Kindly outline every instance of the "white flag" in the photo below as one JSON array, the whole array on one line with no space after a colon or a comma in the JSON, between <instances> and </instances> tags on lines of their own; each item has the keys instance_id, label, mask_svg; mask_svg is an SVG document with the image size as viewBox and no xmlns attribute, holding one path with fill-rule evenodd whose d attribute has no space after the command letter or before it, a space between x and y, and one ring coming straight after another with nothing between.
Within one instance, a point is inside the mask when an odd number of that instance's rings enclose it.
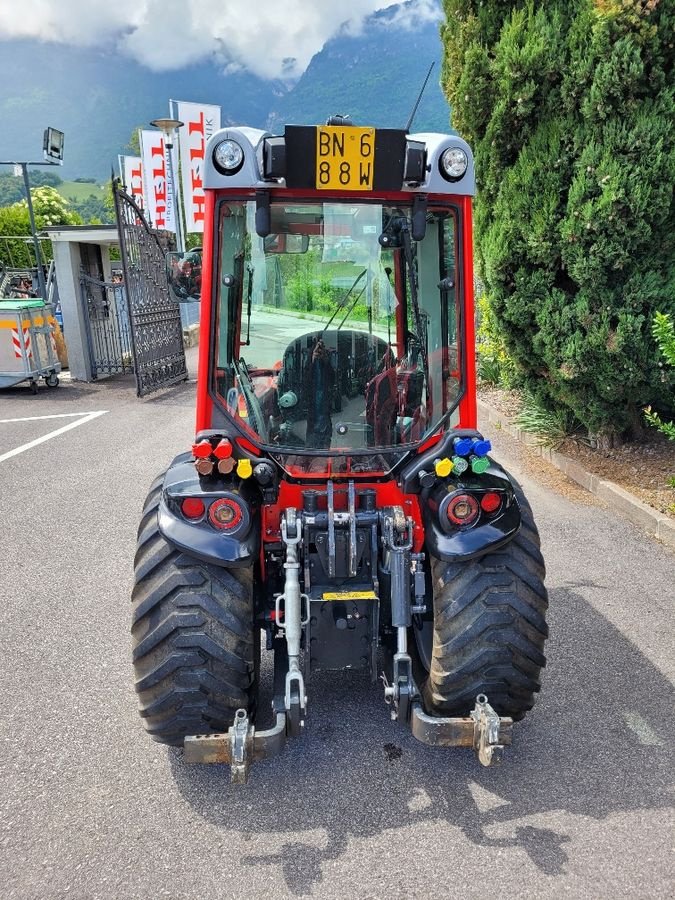
<instances>
[{"instance_id":1,"label":"white flag","mask_svg":"<svg viewBox=\"0 0 675 900\"><path fill-rule=\"evenodd\" d=\"M163 134L158 131L142 130L140 134L144 186L148 214L152 224L155 228L175 232L175 206L168 159L168 151L166 147Z\"/></svg>"},{"instance_id":2,"label":"white flag","mask_svg":"<svg viewBox=\"0 0 675 900\"><path fill-rule=\"evenodd\" d=\"M186 232L204 232L205 198L203 184L204 162L206 145L211 136L220 128L221 111L219 106L201 104L177 101L178 118L185 124L179 131L179 141L186 226Z\"/></svg>"},{"instance_id":3,"label":"white flag","mask_svg":"<svg viewBox=\"0 0 675 900\"><path fill-rule=\"evenodd\" d=\"M126 192L134 199L140 208L145 210L147 205L145 201L141 158L133 156L123 156L123 181Z\"/></svg>"}]
</instances>

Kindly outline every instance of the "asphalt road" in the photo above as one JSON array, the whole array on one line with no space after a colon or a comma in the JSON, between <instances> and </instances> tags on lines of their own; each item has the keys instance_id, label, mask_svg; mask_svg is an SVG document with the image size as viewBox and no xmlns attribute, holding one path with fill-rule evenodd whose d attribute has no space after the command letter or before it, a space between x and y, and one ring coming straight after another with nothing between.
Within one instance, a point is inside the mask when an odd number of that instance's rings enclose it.
<instances>
[{"instance_id":1,"label":"asphalt road","mask_svg":"<svg viewBox=\"0 0 675 900\"><path fill-rule=\"evenodd\" d=\"M675 556L581 492L550 488L546 474L522 477L540 527L548 570L551 636L542 695L532 714L515 729L514 745L499 769L482 769L469 751L428 750L390 720L379 688L349 675L315 677L309 682L310 714L306 733L275 760L255 766L248 787L231 787L226 768L186 768L179 752L150 742L142 729L131 684L129 608L136 526L149 482L192 438L194 385L187 384L139 402L126 380L91 386L66 385L34 397L23 387L0 394L0 419L77 413L67 418L0 423L3 559L0 610L1 755L0 760L0 898L270 898L308 896L320 898L509 897L655 898L673 896L671 780L672 776ZM6 455L80 418L79 413L106 412L12 456ZM496 435L501 459L514 451ZM264 662L265 691L269 692L269 666Z\"/></svg>"}]
</instances>

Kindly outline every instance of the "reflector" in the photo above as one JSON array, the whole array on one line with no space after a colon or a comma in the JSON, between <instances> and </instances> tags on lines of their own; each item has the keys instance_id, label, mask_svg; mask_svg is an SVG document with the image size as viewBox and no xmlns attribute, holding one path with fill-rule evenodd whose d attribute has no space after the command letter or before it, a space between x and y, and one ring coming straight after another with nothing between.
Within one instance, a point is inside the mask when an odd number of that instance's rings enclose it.
<instances>
[{"instance_id":1,"label":"reflector","mask_svg":"<svg viewBox=\"0 0 675 900\"><path fill-rule=\"evenodd\" d=\"M199 519L204 515L205 509L205 505L202 499L189 497L181 501L181 509L184 516L189 519Z\"/></svg>"},{"instance_id":2,"label":"reflector","mask_svg":"<svg viewBox=\"0 0 675 900\"><path fill-rule=\"evenodd\" d=\"M493 513L498 510L502 502L502 498L500 494L496 492L486 492L481 499L481 506L484 511L488 513Z\"/></svg>"}]
</instances>

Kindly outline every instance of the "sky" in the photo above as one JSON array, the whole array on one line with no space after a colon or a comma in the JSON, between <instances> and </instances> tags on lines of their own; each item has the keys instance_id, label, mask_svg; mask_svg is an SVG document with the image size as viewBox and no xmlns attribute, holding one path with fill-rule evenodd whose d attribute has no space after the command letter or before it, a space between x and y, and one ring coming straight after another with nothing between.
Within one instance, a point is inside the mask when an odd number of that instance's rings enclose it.
<instances>
[{"instance_id":1,"label":"sky","mask_svg":"<svg viewBox=\"0 0 675 900\"><path fill-rule=\"evenodd\" d=\"M86 47L113 47L155 72L176 69L214 58L228 71L243 68L265 79L294 79L300 76L312 58L328 40L341 30L357 35L367 15L393 4L382 0L19 0L0 0L0 40L24 39L28 38ZM440 0L412 0L396 12L398 27L412 27L420 21L440 18Z\"/></svg>"}]
</instances>

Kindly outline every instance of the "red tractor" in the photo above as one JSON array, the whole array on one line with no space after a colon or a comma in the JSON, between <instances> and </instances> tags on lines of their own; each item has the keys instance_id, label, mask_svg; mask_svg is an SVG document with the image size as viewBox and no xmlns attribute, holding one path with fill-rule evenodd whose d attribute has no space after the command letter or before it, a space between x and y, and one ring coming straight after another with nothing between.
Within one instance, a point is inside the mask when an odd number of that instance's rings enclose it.
<instances>
[{"instance_id":1,"label":"red tractor","mask_svg":"<svg viewBox=\"0 0 675 900\"><path fill-rule=\"evenodd\" d=\"M229 762L236 781L246 780L250 762L275 753L304 726L313 671L351 669L382 683L392 716L428 745L473 747L488 766L511 741L511 725L533 706L545 657L547 595L537 529L521 489L490 455L491 444L477 431L471 213L475 182L471 150L459 136L357 127L338 117L319 127L287 126L282 137L243 127L228 127L214 135L207 148L204 246L200 264L191 255L189 276L199 269L199 288L179 284L179 296L201 294L201 329L195 441L152 485L139 530L133 597L133 656L141 716L152 739L184 748L187 762ZM274 657L274 725L264 731L255 728L262 634ZM168 278L188 277L174 257Z\"/></svg>"}]
</instances>

